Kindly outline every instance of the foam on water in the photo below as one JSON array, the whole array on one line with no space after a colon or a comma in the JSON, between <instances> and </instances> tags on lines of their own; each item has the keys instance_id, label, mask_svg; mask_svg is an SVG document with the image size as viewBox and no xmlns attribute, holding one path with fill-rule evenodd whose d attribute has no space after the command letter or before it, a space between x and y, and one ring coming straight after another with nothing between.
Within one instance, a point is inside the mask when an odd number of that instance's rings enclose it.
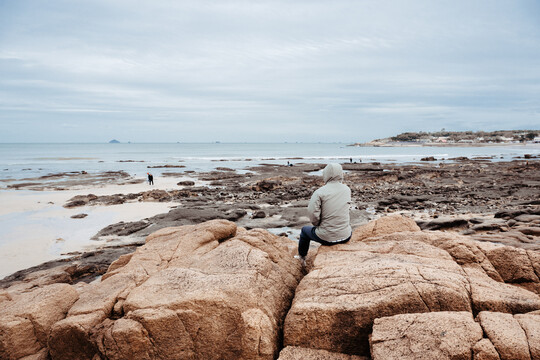
<instances>
[{"instance_id":1,"label":"foam on water","mask_svg":"<svg viewBox=\"0 0 540 360\"><path fill-rule=\"evenodd\" d=\"M418 162L422 157L433 156L439 160L463 156L470 157L493 157L492 161L507 160L529 153L540 154L540 145L493 146L485 147L451 147L443 149L436 147L350 147L341 144L328 144L286 143L276 144L218 143L197 144L179 143L177 144L0 144L0 179L21 179L41 176L54 173L77 171L97 172L123 170L135 176L141 176L148 172L147 166L166 165L182 165L186 168L153 168L152 172L158 175L164 172L192 170L197 171L211 171L217 167L224 166L234 169L242 169L262 163L281 164L302 162L309 163L347 162L351 159L364 162L375 161L384 163L393 162L399 163Z\"/></svg>"}]
</instances>

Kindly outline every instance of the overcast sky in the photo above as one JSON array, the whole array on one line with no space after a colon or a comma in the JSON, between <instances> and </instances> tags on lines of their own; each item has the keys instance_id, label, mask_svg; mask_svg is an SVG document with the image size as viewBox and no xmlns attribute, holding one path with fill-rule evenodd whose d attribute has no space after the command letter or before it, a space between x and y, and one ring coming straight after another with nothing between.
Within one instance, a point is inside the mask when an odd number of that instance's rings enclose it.
<instances>
[{"instance_id":1,"label":"overcast sky","mask_svg":"<svg viewBox=\"0 0 540 360\"><path fill-rule=\"evenodd\" d=\"M300 1L213 1L35 0L0 0L0 142L104 142L113 138L135 142L283 142L347 142L366 141L408 131L526 129L540 129L540 0L390 1Z\"/></svg>"}]
</instances>

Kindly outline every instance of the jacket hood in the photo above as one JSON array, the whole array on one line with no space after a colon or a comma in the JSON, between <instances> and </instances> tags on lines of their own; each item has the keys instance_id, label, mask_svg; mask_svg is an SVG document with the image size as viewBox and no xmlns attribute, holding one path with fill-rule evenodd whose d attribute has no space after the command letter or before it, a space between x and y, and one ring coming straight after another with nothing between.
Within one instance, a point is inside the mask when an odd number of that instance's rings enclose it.
<instances>
[{"instance_id":1,"label":"jacket hood","mask_svg":"<svg viewBox=\"0 0 540 360\"><path fill-rule=\"evenodd\" d=\"M331 181L337 181L341 182L343 179L343 171L341 165L337 163L330 163L324 168L323 173L323 179L324 183L327 183Z\"/></svg>"}]
</instances>

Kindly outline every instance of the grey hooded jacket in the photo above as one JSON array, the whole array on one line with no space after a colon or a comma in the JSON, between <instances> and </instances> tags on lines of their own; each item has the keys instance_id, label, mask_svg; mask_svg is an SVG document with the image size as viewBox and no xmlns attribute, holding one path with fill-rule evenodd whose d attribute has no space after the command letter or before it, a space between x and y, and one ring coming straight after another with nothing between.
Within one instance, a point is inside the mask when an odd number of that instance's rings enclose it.
<instances>
[{"instance_id":1,"label":"grey hooded jacket","mask_svg":"<svg viewBox=\"0 0 540 360\"><path fill-rule=\"evenodd\" d=\"M337 241L345 239L351 235L352 231L350 224L349 209L349 204L351 201L351 192L349 187L342 183L343 177L343 171L341 165L336 163L332 163L327 165L323 171L323 179L326 184L314 192L310 200L308 207L309 218L313 225L316 226L316 235L320 238L327 241Z\"/></svg>"}]
</instances>

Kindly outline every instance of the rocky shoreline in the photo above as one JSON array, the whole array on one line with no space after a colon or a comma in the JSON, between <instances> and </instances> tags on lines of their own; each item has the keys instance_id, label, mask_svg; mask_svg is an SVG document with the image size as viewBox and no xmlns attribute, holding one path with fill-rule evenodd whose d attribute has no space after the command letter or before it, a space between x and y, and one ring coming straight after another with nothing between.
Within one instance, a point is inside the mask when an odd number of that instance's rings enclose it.
<instances>
[{"instance_id":1,"label":"rocky shoreline","mask_svg":"<svg viewBox=\"0 0 540 360\"><path fill-rule=\"evenodd\" d=\"M518 159L508 162L499 162L492 159L473 159L461 158L452 163L429 161L416 164L344 163L345 182L352 190L351 222L354 228L386 214L399 213L413 218L422 229L453 231L481 240L484 235L498 234L500 243L538 250L540 231L540 161L533 159ZM91 194L75 196L64 204L65 208L75 209L87 206L105 206L136 202L169 202L175 207L166 213L132 222L122 222L109 225L95 234L94 239L105 239L112 244L121 244L123 238L130 238L127 247L133 251L132 244L142 244L146 236L165 227L197 224L214 219L225 219L247 229L260 228L295 239L301 226L308 224L305 208L313 191L322 184L321 177L316 175L326 164L298 164L293 166L262 164L248 168L244 174L225 167L209 172L191 172L175 173L172 177L193 179L178 182L178 190L149 190L137 193L102 195ZM18 189L61 189L94 183L105 180L123 183L134 183L140 181L120 172L110 172L100 175L70 174L65 178L58 176L43 177L43 183L31 182L17 185ZM73 262L78 263L82 254L74 254ZM35 268L38 272L50 266L44 264ZM8 277L0 282L6 286L12 277ZM99 251L107 252L114 247L109 246ZM100 267L95 276L102 274L105 270ZM73 216L83 218L85 213Z\"/></svg>"},{"instance_id":2,"label":"rocky shoreline","mask_svg":"<svg viewBox=\"0 0 540 360\"><path fill-rule=\"evenodd\" d=\"M14 283L0 292L0 358L5 359L228 359L330 360L443 359L536 359L540 357L540 251L502 245L489 241L478 241L454 232L422 231L412 219L396 215L382 217L356 228L350 243L329 247L312 247L305 267L294 258L296 244L286 237L280 237L261 229L246 230L227 220L211 220L201 224L164 228L148 236L144 245L114 261L101 278L89 284L82 282L72 285L66 276L39 276Z\"/></svg>"},{"instance_id":3,"label":"rocky shoreline","mask_svg":"<svg viewBox=\"0 0 540 360\"><path fill-rule=\"evenodd\" d=\"M309 223L304 210L311 193L323 183L318 173L326 164L256 165L241 173L225 167L207 173L183 172L170 176L179 179L176 189L155 189L132 193L78 195L65 202L64 208L73 209L143 202L171 203L171 211L136 221L111 224L93 236L110 245L20 271L0 280L0 358L57 359L183 358L196 359L363 359L418 358L417 346L434 358L493 359L533 359L538 357L540 326L540 161L532 158L501 162L490 159L459 159L451 163L429 161L413 164L346 163L345 181L352 189L351 221L355 230L351 244L329 248L312 247L306 269L293 259L299 228ZM51 184L32 183L18 188L51 188ZM113 176L111 180L126 183L134 180L127 176ZM73 176L69 176L70 186L80 186ZM519 344L507 345L518 338Z\"/></svg>"}]
</instances>

